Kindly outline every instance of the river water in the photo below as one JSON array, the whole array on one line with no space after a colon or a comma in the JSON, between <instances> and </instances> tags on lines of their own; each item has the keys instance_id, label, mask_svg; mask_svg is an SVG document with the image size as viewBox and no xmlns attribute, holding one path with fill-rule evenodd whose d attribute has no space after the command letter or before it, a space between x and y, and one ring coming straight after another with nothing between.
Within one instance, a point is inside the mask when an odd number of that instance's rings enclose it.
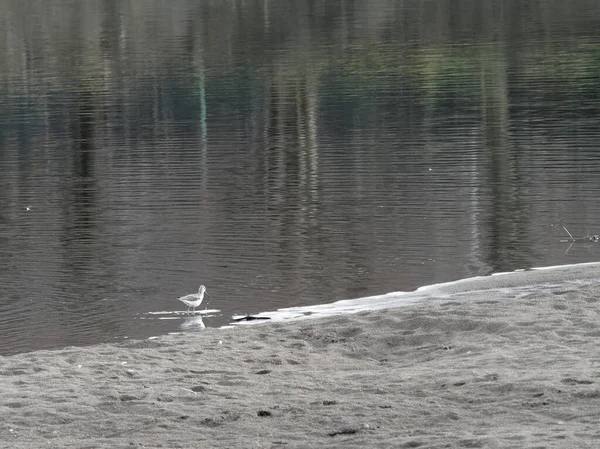
<instances>
[{"instance_id":1,"label":"river water","mask_svg":"<svg viewBox=\"0 0 600 449\"><path fill-rule=\"evenodd\" d=\"M575 238L600 233L600 163L599 140L600 6L594 2L456 1L244 1L148 0L114 1L0 1L0 354L152 336L180 330L183 319L172 312L186 308L174 299L206 285L216 312L203 320L206 326L224 326L231 316L381 294L473 276L530 267L597 261L600 245L590 240L568 242L564 225Z\"/></svg>"}]
</instances>

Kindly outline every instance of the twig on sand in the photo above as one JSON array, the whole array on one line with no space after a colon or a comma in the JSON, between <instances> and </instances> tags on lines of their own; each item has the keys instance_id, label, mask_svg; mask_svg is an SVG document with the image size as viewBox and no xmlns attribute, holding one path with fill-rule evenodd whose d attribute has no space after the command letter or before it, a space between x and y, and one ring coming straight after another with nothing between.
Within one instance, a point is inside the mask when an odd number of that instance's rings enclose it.
<instances>
[{"instance_id":1,"label":"twig on sand","mask_svg":"<svg viewBox=\"0 0 600 449\"><path fill-rule=\"evenodd\" d=\"M182 387L178 387L186 391L193 393L195 395L197 395L197 392L193 391L193 390Z\"/></svg>"}]
</instances>

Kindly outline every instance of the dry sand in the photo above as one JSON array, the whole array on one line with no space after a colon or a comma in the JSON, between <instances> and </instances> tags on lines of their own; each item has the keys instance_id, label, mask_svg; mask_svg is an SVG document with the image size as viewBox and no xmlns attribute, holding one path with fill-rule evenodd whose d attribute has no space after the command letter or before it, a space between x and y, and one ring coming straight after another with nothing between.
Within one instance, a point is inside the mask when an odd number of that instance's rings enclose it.
<instances>
[{"instance_id":1,"label":"dry sand","mask_svg":"<svg viewBox=\"0 0 600 449\"><path fill-rule=\"evenodd\" d=\"M0 446L10 448L125 448L138 447L187 448L445 448L449 447L522 448L600 448L600 372L598 287L585 287L512 300L433 301L396 309L299 322L219 329L120 344L27 353L0 359Z\"/></svg>"}]
</instances>

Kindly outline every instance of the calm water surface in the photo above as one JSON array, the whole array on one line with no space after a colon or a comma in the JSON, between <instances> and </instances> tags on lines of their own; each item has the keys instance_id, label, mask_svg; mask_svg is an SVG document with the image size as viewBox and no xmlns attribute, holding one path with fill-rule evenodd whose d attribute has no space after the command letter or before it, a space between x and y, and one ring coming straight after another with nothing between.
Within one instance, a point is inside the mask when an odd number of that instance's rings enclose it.
<instances>
[{"instance_id":1,"label":"calm water surface","mask_svg":"<svg viewBox=\"0 0 600 449\"><path fill-rule=\"evenodd\" d=\"M600 233L600 161L599 142L600 5L587 1L507 2L335 1L150 1L53 1L0 2L0 354L143 337L179 330L183 321L149 313L185 309L175 298L206 284L220 313L203 321L208 327L226 324L233 315L413 289L421 285L519 268L599 260L600 244L560 242L566 226L574 236Z\"/></svg>"}]
</instances>

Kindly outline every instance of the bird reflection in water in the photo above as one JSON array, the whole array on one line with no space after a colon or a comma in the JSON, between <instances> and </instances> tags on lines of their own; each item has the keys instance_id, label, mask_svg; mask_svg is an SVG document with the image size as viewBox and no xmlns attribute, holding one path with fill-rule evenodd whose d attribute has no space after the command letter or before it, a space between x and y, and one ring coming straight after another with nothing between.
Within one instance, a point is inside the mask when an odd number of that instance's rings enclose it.
<instances>
[{"instance_id":1,"label":"bird reflection in water","mask_svg":"<svg viewBox=\"0 0 600 449\"><path fill-rule=\"evenodd\" d=\"M180 326L180 329L189 331L190 330L200 330L205 329L205 325L203 319L201 315L186 317Z\"/></svg>"}]
</instances>

